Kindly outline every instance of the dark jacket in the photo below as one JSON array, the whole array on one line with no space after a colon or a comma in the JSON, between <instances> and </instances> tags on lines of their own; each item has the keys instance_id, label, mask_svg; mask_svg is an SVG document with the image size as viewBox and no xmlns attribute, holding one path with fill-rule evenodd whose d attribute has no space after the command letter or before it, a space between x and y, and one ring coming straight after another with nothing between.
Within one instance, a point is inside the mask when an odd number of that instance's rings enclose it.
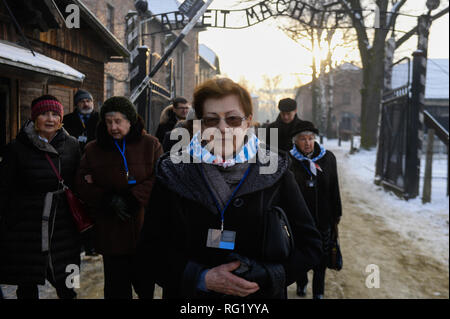
<instances>
[{"instance_id":1,"label":"dark jacket","mask_svg":"<svg viewBox=\"0 0 450 319\"><path fill-rule=\"evenodd\" d=\"M270 123L266 128L267 133L266 134L266 143L273 147L274 142L270 138L270 128L274 128L278 129L278 149L287 152L291 150L293 146L292 141L292 135L293 131L298 124L302 122L296 114L294 119L291 123L287 124L282 121L279 114L275 122Z\"/></svg>"},{"instance_id":2,"label":"dark jacket","mask_svg":"<svg viewBox=\"0 0 450 319\"><path fill-rule=\"evenodd\" d=\"M95 139L96 127L99 120L99 116L98 112L94 111L91 114L88 121L84 126L80 118L78 108L75 111L64 116L63 121L64 127L69 134L73 136L77 139L81 136L86 136L87 138L86 143L80 142L80 146L82 151L83 151L86 144Z\"/></svg>"},{"instance_id":3,"label":"dark jacket","mask_svg":"<svg viewBox=\"0 0 450 319\"><path fill-rule=\"evenodd\" d=\"M196 288L200 273L205 269L209 269L227 262L230 251L206 247L208 229L220 229L220 215L209 192L201 173L201 164L193 163L173 164L167 152L158 162L157 171L157 179L144 225L138 250L142 263L154 273L158 284L163 287L168 298L221 298L220 294L199 292ZM321 254L321 239L292 174L288 169L288 156L279 157L278 169L275 174L263 175L259 173L260 161L252 165L248 176L225 213L225 230L236 231L236 244L234 252L260 262L262 253L261 241L263 236L263 213L268 207L269 198L274 195L273 205L282 207L289 219L294 235L296 249L284 264L271 264L270 276L271 290L278 293L269 296L265 291L256 292L253 297L285 298L287 286L295 281L301 273L310 269L319 262Z\"/></svg>"},{"instance_id":4,"label":"dark jacket","mask_svg":"<svg viewBox=\"0 0 450 319\"><path fill-rule=\"evenodd\" d=\"M300 161L296 159L291 155L292 161L291 168L305 200L312 215L313 215L319 230L323 231L332 227L341 216L342 212L337 169L336 159L333 153L327 150L324 156L315 162L320 166L322 171L317 170L317 176L311 177L315 182L316 187L308 187L306 182L312 179L305 167L309 168L309 161ZM313 158L320 154L320 147L316 141L314 149Z\"/></svg>"},{"instance_id":5,"label":"dark jacket","mask_svg":"<svg viewBox=\"0 0 450 319\"><path fill-rule=\"evenodd\" d=\"M58 180L44 154L48 153L57 168L61 165L61 174L66 184L71 187L80 158L80 152L77 140L69 135L64 129L59 130L57 134L49 144L38 139L33 123L29 122L22 129L15 140L9 144L6 150L4 159L1 163L0 196L0 213L3 217L1 225L0 238L0 283L13 285L22 284L45 284L47 265L51 266L56 280L63 280L67 275L66 266L70 264L80 265L80 250L79 235L63 192L54 198L49 221L43 219L44 200L47 193L61 190ZM43 252L45 237L49 237L49 251ZM42 236L44 224L48 225L48 236Z\"/></svg>"},{"instance_id":6,"label":"dark jacket","mask_svg":"<svg viewBox=\"0 0 450 319\"><path fill-rule=\"evenodd\" d=\"M97 139L86 146L76 178L76 188L82 198L88 205L95 222L95 239L97 251L103 254L112 255L123 255L135 253L136 243L144 220L144 207L148 202L154 181L154 168L157 160L162 153L161 145L154 137L145 133L143 120L139 117L138 123L132 125L130 131L126 137L126 157L130 173L138 182L134 185L129 185L126 177L123 159L112 138L106 131L106 126L102 121L98 124ZM127 221L123 221L108 208L113 195L119 195L124 199L133 212L132 218ZM85 180L84 175L91 175L94 183L89 185Z\"/></svg>"},{"instance_id":7,"label":"dark jacket","mask_svg":"<svg viewBox=\"0 0 450 319\"><path fill-rule=\"evenodd\" d=\"M178 121L176 115L173 111L173 105L166 107L163 111L160 118L160 123L158 126L155 136L157 137L161 144L163 143L166 133L171 131L174 127Z\"/></svg>"}]
</instances>

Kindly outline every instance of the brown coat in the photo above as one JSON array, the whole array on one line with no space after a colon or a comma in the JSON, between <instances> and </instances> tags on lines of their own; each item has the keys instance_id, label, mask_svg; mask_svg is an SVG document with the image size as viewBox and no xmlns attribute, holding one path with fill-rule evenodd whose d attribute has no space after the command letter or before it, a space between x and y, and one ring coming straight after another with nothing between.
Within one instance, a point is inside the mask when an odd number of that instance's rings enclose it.
<instances>
[{"instance_id":1,"label":"brown coat","mask_svg":"<svg viewBox=\"0 0 450 319\"><path fill-rule=\"evenodd\" d=\"M155 176L154 168L158 159L162 153L161 145L156 138L145 133L131 138L127 135L126 154L130 175L135 177L137 184L133 185L128 185L121 154L111 141L106 141L109 137L104 134L100 134L100 139L97 131L98 138L86 146L76 178L76 188L81 198L86 202L95 221L95 228L96 248L101 254L112 255L134 254L136 245L144 221L144 207L147 206L154 182ZM110 193L121 194L125 192L130 194L136 201L139 208L136 214L128 221L123 221L108 208L108 203L104 202ZM89 184L85 179L86 175L92 175L93 183ZM102 130L101 124L97 130Z\"/></svg>"}]
</instances>

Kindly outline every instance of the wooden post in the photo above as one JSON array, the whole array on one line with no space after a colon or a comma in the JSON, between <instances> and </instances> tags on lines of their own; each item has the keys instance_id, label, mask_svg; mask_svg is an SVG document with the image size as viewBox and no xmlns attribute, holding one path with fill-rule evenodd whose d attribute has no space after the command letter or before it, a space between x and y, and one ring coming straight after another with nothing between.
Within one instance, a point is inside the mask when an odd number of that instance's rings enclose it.
<instances>
[{"instance_id":1,"label":"wooden post","mask_svg":"<svg viewBox=\"0 0 450 319\"><path fill-rule=\"evenodd\" d=\"M429 203L431 202L432 180L432 168L433 154L434 134L434 130L432 129L428 129L428 136L426 156L425 173L424 179L423 190L422 203Z\"/></svg>"},{"instance_id":2,"label":"wooden post","mask_svg":"<svg viewBox=\"0 0 450 319\"><path fill-rule=\"evenodd\" d=\"M350 154L353 154L354 152L354 137L352 133L350 138L351 142L350 149Z\"/></svg>"}]
</instances>

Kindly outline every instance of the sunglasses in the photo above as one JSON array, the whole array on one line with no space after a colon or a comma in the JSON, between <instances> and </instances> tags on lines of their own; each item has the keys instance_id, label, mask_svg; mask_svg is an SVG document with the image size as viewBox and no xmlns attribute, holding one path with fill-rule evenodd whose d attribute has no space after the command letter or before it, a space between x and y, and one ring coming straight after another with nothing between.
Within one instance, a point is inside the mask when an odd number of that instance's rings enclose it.
<instances>
[{"instance_id":1,"label":"sunglasses","mask_svg":"<svg viewBox=\"0 0 450 319\"><path fill-rule=\"evenodd\" d=\"M234 116L230 116L225 118L217 117L205 117L202 119L202 123L207 127L214 127L218 126L221 120L223 119L229 127L239 127L241 126L243 121L247 119L247 117Z\"/></svg>"}]
</instances>

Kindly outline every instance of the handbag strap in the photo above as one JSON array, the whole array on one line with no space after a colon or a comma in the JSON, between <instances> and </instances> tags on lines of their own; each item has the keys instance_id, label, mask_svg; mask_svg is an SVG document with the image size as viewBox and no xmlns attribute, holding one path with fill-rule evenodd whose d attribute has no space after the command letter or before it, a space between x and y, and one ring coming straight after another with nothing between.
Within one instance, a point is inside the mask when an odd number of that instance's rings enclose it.
<instances>
[{"instance_id":1,"label":"handbag strap","mask_svg":"<svg viewBox=\"0 0 450 319\"><path fill-rule=\"evenodd\" d=\"M64 185L64 181L61 176L57 169L56 168L54 164L47 153L45 153L45 156L47 160L50 164L59 181L65 189L67 187Z\"/></svg>"}]
</instances>

